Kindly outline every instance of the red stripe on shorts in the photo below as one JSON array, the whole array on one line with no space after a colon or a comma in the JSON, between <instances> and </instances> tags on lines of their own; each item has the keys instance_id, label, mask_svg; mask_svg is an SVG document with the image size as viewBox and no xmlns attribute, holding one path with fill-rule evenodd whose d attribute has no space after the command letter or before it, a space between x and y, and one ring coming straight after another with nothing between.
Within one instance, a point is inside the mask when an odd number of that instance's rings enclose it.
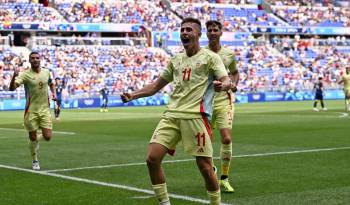
<instances>
[{"instance_id":1,"label":"red stripe on shorts","mask_svg":"<svg viewBox=\"0 0 350 205\"><path fill-rule=\"evenodd\" d=\"M228 92L226 92L228 96L229 101L229 105L233 104L232 103L232 97L230 93Z\"/></svg>"},{"instance_id":2,"label":"red stripe on shorts","mask_svg":"<svg viewBox=\"0 0 350 205\"><path fill-rule=\"evenodd\" d=\"M212 142L212 134L210 124L206 116L204 111L203 100L202 100L200 104L200 111L202 118L204 122L204 124L211 140Z\"/></svg>"}]
</instances>

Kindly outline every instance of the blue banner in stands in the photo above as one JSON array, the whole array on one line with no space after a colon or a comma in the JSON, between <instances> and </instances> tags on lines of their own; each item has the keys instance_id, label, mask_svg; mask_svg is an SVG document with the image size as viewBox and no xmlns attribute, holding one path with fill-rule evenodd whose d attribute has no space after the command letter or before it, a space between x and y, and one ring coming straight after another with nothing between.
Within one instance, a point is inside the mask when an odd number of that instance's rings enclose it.
<instances>
[{"instance_id":1,"label":"blue banner in stands","mask_svg":"<svg viewBox=\"0 0 350 205\"><path fill-rule=\"evenodd\" d=\"M286 34L297 34L295 33L303 34L307 34L328 35L350 35L350 28L342 27L250 27L247 29L251 32L256 33L265 33Z\"/></svg>"},{"instance_id":2,"label":"blue banner in stands","mask_svg":"<svg viewBox=\"0 0 350 205\"><path fill-rule=\"evenodd\" d=\"M100 99L98 98L81 98L83 99L78 99L78 107L81 108L88 108L99 107L100 105Z\"/></svg>"},{"instance_id":3,"label":"blue banner in stands","mask_svg":"<svg viewBox=\"0 0 350 205\"><path fill-rule=\"evenodd\" d=\"M24 23L2 22L4 23L0 23L0 30L30 30L53 31L67 31L90 32L138 32L142 29L142 25L138 24L127 24L105 23L51 23L47 22L37 23L30 23L32 22Z\"/></svg>"}]
</instances>

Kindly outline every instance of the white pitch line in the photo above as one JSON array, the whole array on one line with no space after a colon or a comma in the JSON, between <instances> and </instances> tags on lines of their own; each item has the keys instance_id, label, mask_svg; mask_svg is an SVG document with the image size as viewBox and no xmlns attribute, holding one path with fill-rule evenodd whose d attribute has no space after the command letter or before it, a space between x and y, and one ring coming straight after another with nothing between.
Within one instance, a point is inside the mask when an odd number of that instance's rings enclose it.
<instances>
[{"instance_id":1,"label":"white pitch line","mask_svg":"<svg viewBox=\"0 0 350 205\"><path fill-rule=\"evenodd\" d=\"M349 116L348 115L348 113L340 113L341 115L337 117L341 118Z\"/></svg>"},{"instance_id":2,"label":"white pitch line","mask_svg":"<svg viewBox=\"0 0 350 205\"><path fill-rule=\"evenodd\" d=\"M299 150L292 151L276 152L265 153L251 154L243 155L231 156L234 158L256 157L259 157L276 155L295 154L300 153L321 152L325 151L342 150L350 149L350 147L339 147L337 148L325 148L319 149ZM64 169L48 170L45 172L56 172L73 171L77 170L94 169L108 168L115 167L122 167L131 166L146 165L146 163L145 162L141 162L139 163L132 163L120 164L108 165L94 166L86 167L70 168ZM173 163L182 162L195 161L194 157L191 159L167 160L163 161L163 163ZM214 157L214 159L219 159L219 157Z\"/></svg>"},{"instance_id":3,"label":"white pitch line","mask_svg":"<svg viewBox=\"0 0 350 205\"><path fill-rule=\"evenodd\" d=\"M0 137L0 139L4 139L13 138L15 137Z\"/></svg>"},{"instance_id":4,"label":"white pitch line","mask_svg":"<svg viewBox=\"0 0 350 205\"><path fill-rule=\"evenodd\" d=\"M103 186L116 188L135 192L144 193L151 195L154 195L154 191L152 190L143 189L131 186L129 186L118 184L104 182L82 178L70 176L63 175L54 173L50 173L43 171L36 171L12 166L2 165L0 163L0 168L4 168L19 171L31 173L48 176L55 177L68 180L81 182ZM198 198L192 197L184 195L173 194L169 193L169 197L171 198L178 199L205 204L210 204L209 200L205 200ZM231 204L221 203L223 205L229 205Z\"/></svg>"},{"instance_id":5,"label":"white pitch line","mask_svg":"<svg viewBox=\"0 0 350 205\"><path fill-rule=\"evenodd\" d=\"M23 129L7 128L0 128L0 130L11 131L24 132L27 130ZM53 131L53 133L58 134L73 135L77 134L75 132L71 132L57 131Z\"/></svg>"}]
</instances>

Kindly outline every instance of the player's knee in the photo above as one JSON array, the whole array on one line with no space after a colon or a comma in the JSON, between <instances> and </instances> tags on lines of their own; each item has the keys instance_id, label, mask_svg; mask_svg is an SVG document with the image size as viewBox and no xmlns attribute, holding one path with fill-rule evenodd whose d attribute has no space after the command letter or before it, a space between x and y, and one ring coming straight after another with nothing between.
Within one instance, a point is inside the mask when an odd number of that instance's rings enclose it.
<instances>
[{"instance_id":1,"label":"player's knee","mask_svg":"<svg viewBox=\"0 0 350 205\"><path fill-rule=\"evenodd\" d=\"M30 142L31 141L36 141L37 138L36 135L29 135Z\"/></svg>"},{"instance_id":2,"label":"player's knee","mask_svg":"<svg viewBox=\"0 0 350 205\"><path fill-rule=\"evenodd\" d=\"M222 139L222 144L226 144L227 145L231 144L231 140L232 142L231 137L232 136L224 136Z\"/></svg>"},{"instance_id":3,"label":"player's knee","mask_svg":"<svg viewBox=\"0 0 350 205\"><path fill-rule=\"evenodd\" d=\"M231 130L229 129L222 129L221 128L220 133L222 137L221 142L222 140L222 144L230 144L231 142Z\"/></svg>"},{"instance_id":4,"label":"player's knee","mask_svg":"<svg viewBox=\"0 0 350 205\"><path fill-rule=\"evenodd\" d=\"M146 160L147 166L150 166L148 167L153 166L159 164L160 164L160 159L158 159L158 157L154 155L148 155Z\"/></svg>"},{"instance_id":5,"label":"player's knee","mask_svg":"<svg viewBox=\"0 0 350 205\"><path fill-rule=\"evenodd\" d=\"M50 141L52 136L51 134L44 134L43 137L46 141Z\"/></svg>"}]
</instances>

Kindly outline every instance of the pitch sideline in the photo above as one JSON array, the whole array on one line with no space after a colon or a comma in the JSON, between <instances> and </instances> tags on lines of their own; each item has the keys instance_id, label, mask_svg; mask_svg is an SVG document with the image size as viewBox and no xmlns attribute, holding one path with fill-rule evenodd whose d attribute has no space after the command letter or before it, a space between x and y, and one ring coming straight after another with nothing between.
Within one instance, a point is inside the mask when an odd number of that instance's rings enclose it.
<instances>
[{"instance_id":1,"label":"pitch sideline","mask_svg":"<svg viewBox=\"0 0 350 205\"><path fill-rule=\"evenodd\" d=\"M2 168L14 170L19 171L36 174L64 179L68 180L81 182L91 184L102 186L111 187L130 191L148 194L150 195L154 195L154 191L152 190L143 189L131 186L122 185L120 184L116 184L104 182L93 180L82 178L70 176L63 175L54 173L50 173L43 171L35 171L30 169L26 169L17 167L4 165L0 164L0 168ZM198 198L192 197L184 195L173 194L169 193L169 198L179 199L187 201L196 202L203 204L210 204L209 200L205 200ZM231 204L221 203L221 205L233 205Z\"/></svg>"},{"instance_id":2,"label":"pitch sideline","mask_svg":"<svg viewBox=\"0 0 350 205\"><path fill-rule=\"evenodd\" d=\"M340 147L336 148L326 148L318 149L298 150L291 151L277 152L264 153L252 154L243 155L231 156L234 158L258 157L270 156L277 155L296 154L300 153L321 152L328 151L341 150L345 150L350 149L350 147ZM57 172L72 171L76 170L93 169L98 169L116 167L136 166L141 165L146 165L146 163L144 162L140 162L138 163L129 163L123 164L105 165L97 166L83 167L71 168L63 169L47 170L46 172L50 173L51 172ZM162 162L164 163L176 163L181 162L196 161L194 160L196 159L193 158L189 159L170 160L166 160ZM214 159L219 159L219 157L214 157Z\"/></svg>"}]
</instances>

